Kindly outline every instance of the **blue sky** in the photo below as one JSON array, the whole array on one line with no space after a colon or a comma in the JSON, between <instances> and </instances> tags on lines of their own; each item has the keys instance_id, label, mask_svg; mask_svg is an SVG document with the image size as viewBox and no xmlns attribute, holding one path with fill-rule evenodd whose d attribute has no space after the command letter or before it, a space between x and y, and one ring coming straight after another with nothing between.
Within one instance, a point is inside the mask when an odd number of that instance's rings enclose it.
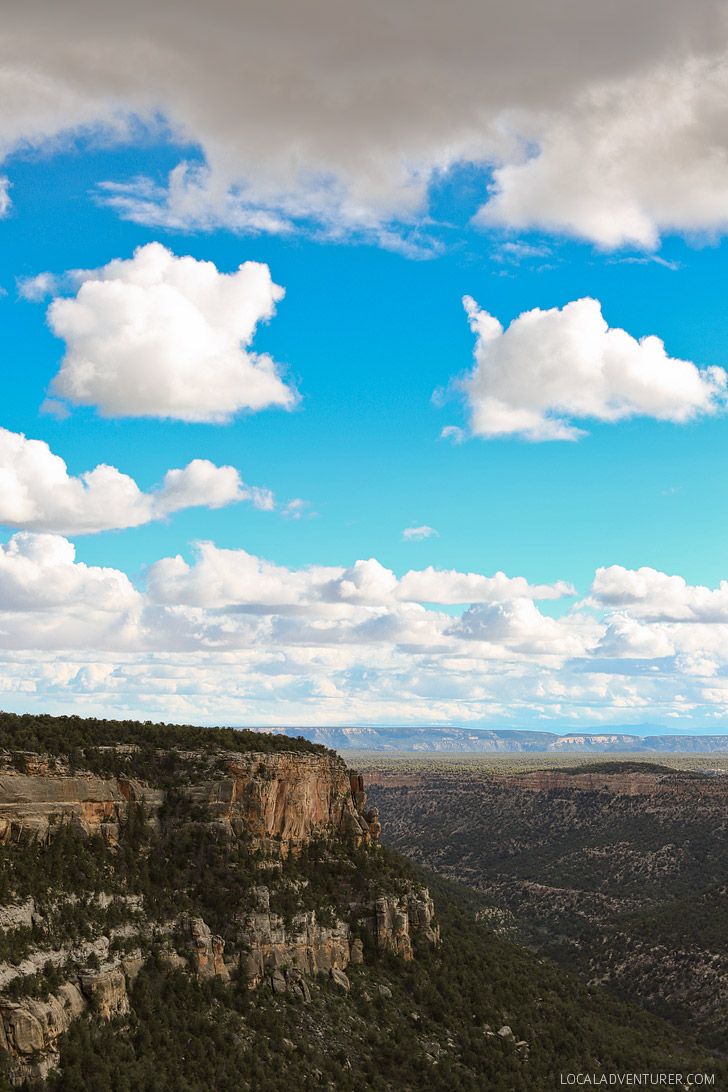
<instances>
[{"instance_id":1,"label":"blue sky","mask_svg":"<svg viewBox=\"0 0 728 1092\"><path fill-rule=\"evenodd\" d=\"M1 175L7 179L0 272L5 394L0 422L0 704L5 708L238 724L409 723L585 729L650 722L667 731L722 732L728 691L728 596L725 551L726 376L725 228L728 223L728 153L718 120L728 104L722 59L722 6L705 3L686 32L681 6L645 7L629 56L619 34L595 41L598 7L581 4L562 25L563 78L534 66L540 14L520 42L502 25L502 42L476 56L463 31L368 41L353 5L332 33L340 49L322 76L320 26L297 42L259 13L221 8L211 41L194 39L205 12L191 4L177 33L146 23L141 6L123 26L78 8L55 42L32 42L19 15L7 35L24 104L0 110ZM241 41L259 33L268 52L243 57L216 89L223 37ZM178 80L183 62L199 68L199 85ZM388 85L393 109L384 109L372 72ZM101 482L81 478L100 464L116 469ZM154 59L144 71L133 60L141 48ZM112 58L106 73L92 60L106 49ZM162 300L172 301L173 321L160 320ZM296 116L302 86L313 107ZM267 92L252 78L265 62Z\"/></svg>"}]
</instances>

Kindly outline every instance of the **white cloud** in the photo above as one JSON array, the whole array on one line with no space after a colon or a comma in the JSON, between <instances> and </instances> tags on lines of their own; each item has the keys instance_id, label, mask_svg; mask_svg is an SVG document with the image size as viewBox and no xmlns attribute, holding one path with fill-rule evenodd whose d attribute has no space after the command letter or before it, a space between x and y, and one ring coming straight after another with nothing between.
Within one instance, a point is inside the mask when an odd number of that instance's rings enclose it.
<instances>
[{"instance_id":1,"label":"white cloud","mask_svg":"<svg viewBox=\"0 0 728 1092\"><path fill-rule=\"evenodd\" d=\"M538 600L557 599L574 596L576 592L572 585L562 580L548 585L530 585L524 577L509 578L501 571L490 577L475 573L464 573L453 570L439 570L430 566L423 570L412 570L404 574L399 583L398 596L401 600L447 604L467 604L488 601L496 601L527 597Z\"/></svg>"},{"instance_id":2,"label":"white cloud","mask_svg":"<svg viewBox=\"0 0 728 1092\"><path fill-rule=\"evenodd\" d=\"M457 0L446 10L434 0L423 0L415 19L404 0L358 5L325 0L305 12L289 0L254 9L216 2L211 10L158 0L153 21L141 0L129 0L123 14L78 2L63 7L40 0L6 15L0 52L0 153L29 145L49 147L62 133L103 131L106 137L129 141L141 123L202 148L204 166L181 164L165 188L140 178L107 194L123 214L153 224L204 229L223 223L246 230L289 230L291 223L312 217L334 234L354 228L370 231L386 245L398 233L385 230L390 220L410 221L426 210L428 183L457 161L501 166L489 215L509 225L536 222L586 235L610 245L626 238L650 245L659 229L725 226L725 21L719 0L646 0L637 7L628 0L612 0L608 20L598 0L569 0L557 8L515 0L504 10Z\"/></svg>"},{"instance_id":3,"label":"white cloud","mask_svg":"<svg viewBox=\"0 0 728 1092\"><path fill-rule=\"evenodd\" d=\"M86 273L75 297L54 299L47 316L53 332L67 343L60 371L52 382L53 393L75 404L97 406L104 416L152 416L194 421L224 422L242 410L256 411L272 405L291 409L298 396L283 380L271 357L248 349L258 323L271 316L284 291L273 283L267 266L248 261L231 274L219 273L213 263L177 256L156 242L136 249L132 259L112 261L101 269Z\"/></svg>"},{"instance_id":4,"label":"white cloud","mask_svg":"<svg viewBox=\"0 0 728 1092\"><path fill-rule=\"evenodd\" d=\"M89 566L75 561L75 547L65 539L58 535L17 532L7 544L0 545L0 611L29 611L52 610L56 608L86 608L111 612L124 612L139 605L140 597L124 573L114 569Z\"/></svg>"},{"instance_id":5,"label":"white cloud","mask_svg":"<svg viewBox=\"0 0 728 1092\"><path fill-rule=\"evenodd\" d=\"M663 629L647 626L625 614L619 614L609 618L609 623L596 648L597 656L649 659L674 655L675 645L669 634Z\"/></svg>"},{"instance_id":6,"label":"white cloud","mask_svg":"<svg viewBox=\"0 0 728 1092\"><path fill-rule=\"evenodd\" d=\"M295 571L240 552L203 547L194 566L174 557L157 561L138 590L121 571L78 563L72 545L60 536L22 532L0 547L0 689L5 707L112 714L249 723L448 723L498 726L572 721L578 729L691 715L704 725L725 714L728 625L715 621L670 621L639 618L626 605L602 620L603 603L594 597L557 617L547 617L534 605L534 594L557 594L556 585L539 590L523 579L425 571L398 578L373 558L346 568L320 567ZM491 600L472 603L460 619L405 598L417 591L432 597L439 576L455 591L465 582L491 594ZM598 573L594 583L612 600L620 597L618 573L605 580ZM633 590L628 593L642 608L651 593Z\"/></svg>"},{"instance_id":7,"label":"white cloud","mask_svg":"<svg viewBox=\"0 0 728 1092\"><path fill-rule=\"evenodd\" d=\"M648 567L630 570L618 565L597 569L591 589L591 595L598 605L627 609L632 616L655 621L718 623L728 623L728 581L722 581L717 589L690 585L680 575L669 575Z\"/></svg>"},{"instance_id":8,"label":"white cloud","mask_svg":"<svg viewBox=\"0 0 728 1092\"><path fill-rule=\"evenodd\" d=\"M433 528L428 525L413 525L402 530L402 538L407 541L410 540L420 540L432 537L439 537L439 533Z\"/></svg>"},{"instance_id":9,"label":"white cloud","mask_svg":"<svg viewBox=\"0 0 728 1092\"><path fill-rule=\"evenodd\" d=\"M562 619L557 620L543 615L529 598L514 598L509 600L474 604L465 611L461 618L454 622L449 632L452 636L504 646L511 651L534 655L544 655L562 658L582 655L590 645L589 632L592 626L581 627L570 624Z\"/></svg>"},{"instance_id":10,"label":"white cloud","mask_svg":"<svg viewBox=\"0 0 728 1092\"><path fill-rule=\"evenodd\" d=\"M662 341L654 335L636 341L624 330L607 327L598 301L587 298L545 311L537 309L520 314L505 331L499 321L466 296L463 301L476 336L475 369L458 383L468 399L471 433L487 438L515 435L534 441L575 439L583 434L573 421L590 419L612 422L639 415L680 423L724 408L727 373L714 366L701 371L691 362L668 357Z\"/></svg>"},{"instance_id":11,"label":"white cloud","mask_svg":"<svg viewBox=\"0 0 728 1092\"><path fill-rule=\"evenodd\" d=\"M195 459L184 468L168 470L159 487L149 492L142 492L134 480L114 467L102 464L76 477L68 474L66 463L43 442L0 428L0 525L32 530L53 531L63 534L83 534L118 528L137 526L192 506L215 508L247 500L258 508L271 511L276 505L271 491L245 485L235 467L220 467L207 460Z\"/></svg>"},{"instance_id":12,"label":"white cloud","mask_svg":"<svg viewBox=\"0 0 728 1092\"><path fill-rule=\"evenodd\" d=\"M58 287L57 279L51 272L43 272L37 275L17 278L18 295L22 298L32 302L37 302L51 296L56 292Z\"/></svg>"},{"instance_id":13,"label":"white cloud","mask_svg":"<svg viewBox=\"0 0 728 1092\"><path fill-rule=\"evenodd\" d=\"M10 187L10 183L8 177L0 177L0 217L7 215L11 206L11 200L9 191Z\"/></svg>"},{"instance_id":14,"label":"white cloud","mask_svg":"<svg viewBox=\"0 0 728 1092\"><path fill-rule=\"evenodd\" d=\"M210 608L245 607L260 613L309 611L314 605L328 616L346 616L345 606L385 606L395 609L399 603L435 603L447 605L528 597L539 599L557 599L575 595L573 587L564 580L545 585L530 585L524 577L509 578L501 572L489 577L474 573L437 570L432 567L407 572L398 580L394 573L375 559L359 560L349 568L316 566L293 571L240 550L221 549L208 541L197 545L198 558L191 566L180 556L159 560L148 570L148 589L152 601L170 604L185 604Z\"/></svg>"}]
</instances>

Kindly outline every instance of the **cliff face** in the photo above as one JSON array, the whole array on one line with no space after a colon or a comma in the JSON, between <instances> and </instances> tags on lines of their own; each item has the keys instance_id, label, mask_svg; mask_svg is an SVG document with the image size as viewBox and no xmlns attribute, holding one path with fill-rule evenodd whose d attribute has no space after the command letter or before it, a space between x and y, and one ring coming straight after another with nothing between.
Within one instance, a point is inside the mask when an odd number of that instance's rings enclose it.
<instances>
[{"instance_id":1,"label":"cliff face","mask_svg":"<svg viewBox=\"0 0 728 1092\"><path fill-rule=\"evenodd\" d=\"M252 835L254 850L273 855L295 853L317 836L342 835L358 844L375 840L380 830L376 812L365 813L366 797L360 775L352 774L337 756L282 753L220 754L208 762L211 771L223 765L225 776L201 779L181 790L193 804L202 809L211 823L228 836ZM164 792L142 781L123 778L112 780L86 775L71 776L62 769L54 769L39 756L24 756L25 772L19 772L10 764L14 756L6 755L0 774L0 842L26 834L38 838L48 837L59 823L69 822L82 833L100 832L110 841L115 841L131 805L143 802L153 824L165 799Z\"/></svg>"},{"instance_id":2,"label":"cliff face","mask_svg":"<svg viewBox=\"0 0 728 1092\"><path fill-rule=\"evenodd\" d=\"M238 836L246 832L253 836L255 849L270 854L296 852L314 838L339 833L358 843L375 838L378 833L376 815L365 815L366 796L359 776L350 772L343 761L334 756L284 754L243 754L231 756L226 763L229 776L216 781L199 784L190 790L191 799L206 809L211 819L225 831Z\"/></svg>"},{"instance_id":3,"label":"cliff face","mask_svg":"<svg viewBox=\"0 0 728 1092\"><path fill-rule=\"evenodd\" d=\"M107 970L85 975L62 984L55 993L43 999L25 998L15 1002L0 997L0 1046L12 1057L11 1080L18 1083L26 1079L43 1079L58 1063L58 1040L74 1020L90 1011L103 1020L129 1011L125 975L119 967Z\"/></svg>"},{"instance_id":4,"label":"cliff face","mask_svg":"<svg viewBox=\"0 0 728 1092\"><path fill-rule=\"evenodd\" d=\"M363 962L366 948L413 959L415 935L432 945L439 943L427 889L398 881L395 892L358 885L356 895L343 884L318 913L303 896L310 880L287 878L303 868L301 852L315 843L318 866L340 870L339 853L353 881L361 846L375 859L380 826L376 809L367 811L363 779L335 755L279 752L183 754L177 780L167 778L168 789L129 777L106 778L70 771L66 764L35 755L4 755L0 763L0 840L10 853L38 853L58 846L54 836L67 824L90 846L89 835L103 834L108 868L123 857L138 804L146 817L142 856L171 835L219 847L217 859L245 860L253 887L241 888L239 908L217 919L218 936L201 916L187 911L160 918L149 895L116 889L116 893L47 889L11 896L0 909L0 939L17 948L18 959L0 964L0 1047L9 1053L11 1080L42 1079L58 1062L58 1039L82 1013L104 1021L129 1012L127 987L152 951L164 973L183 970L201 979L216 978L228 981L243 973L249 985L294 994L307 1003L311 996L307 979L323 973L348 991L347 966ZM66 922L81 912L93 932L59 944ZM52 968L54 988L38 992L37 982Z\"/></svg>"}]
</instances>

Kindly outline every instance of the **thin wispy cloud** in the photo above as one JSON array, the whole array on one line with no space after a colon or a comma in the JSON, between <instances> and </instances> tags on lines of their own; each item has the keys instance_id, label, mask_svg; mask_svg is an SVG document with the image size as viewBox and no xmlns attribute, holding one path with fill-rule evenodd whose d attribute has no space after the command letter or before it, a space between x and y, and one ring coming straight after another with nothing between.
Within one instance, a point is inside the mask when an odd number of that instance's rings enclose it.
<instances>
[{"instance_id":1,"label":"thin wispy cloud","mask_svg":"<svg viewBox=\"0 0 728 1092\"><path fill-rule=\"evenodd\" d=\"M422 525L413 525L406 528L402 531L402 538L406 541L416 541L426 539L433 537L439 537L439 532L429 525L424 524Z\"/></svg>"}]
</instances>

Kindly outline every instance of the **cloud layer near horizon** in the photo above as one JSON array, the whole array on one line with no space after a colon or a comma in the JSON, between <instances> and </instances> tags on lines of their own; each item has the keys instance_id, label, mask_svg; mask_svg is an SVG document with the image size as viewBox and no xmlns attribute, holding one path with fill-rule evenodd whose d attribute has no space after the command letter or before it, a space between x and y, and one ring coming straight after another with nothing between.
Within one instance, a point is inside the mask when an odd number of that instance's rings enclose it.
<instances>
[{"instance_id":1,"label":"cloud layer near horizon","mask_svg":"<svg viewBox=\"0 0 728 1092\"><path fill-rule=\"evenodd\" d=\"M105 194L122 214L152 224L199 229L223 224L248 230L284 230L312 218L334 235L354 229L372 232L387 246L395 241L386 224L411 221L426 211L428 185L456 162L477 163L496 169L489 188L484 178L480 220L510 227L534 226L579 235L603 245L655 246L661 231L722 231L728 223L728 143L723 122L728 101L726 15L719 0L647 0L638 6L619 0L606 7L595 0L569 0L555 8L517 0L505 7L457 0L447 8L428 0L414 12L404 0L357 5L326 0L312 8L276 0L254 11L219 0L206 6L162 0L153 7L131 0L122 11L77 0L60 8L46 0L32 0L6 13L0 50L0 151L47 145L61 134L103 130L106 139L132 140L141 123L201 148L205 162L179 163L166 188L144 177L113 184Z\"/></svg>"},{"instance_id":2,"label":"cloud layer near horizon","mask_svg":"<svg viewBox=\"0 0 728 1092\"><path fill-rule=\"evenodd\" d=\"M556 618L538 608L536 601L569 597L574 590L564 582L534 587L521 577L415 569L398 578L373 558L347 568L325 567L292 570L242 552L200 543L193 565L178 557L158 560L137 588L122 571L78 563L73 545L58 535L19 532L0 548L0 694L31 709L51 700L55 708L251 723L448 723L497 724L572 719L581 725L651 717L724 718L728 693L728 597L725 589L692 588L682 578L647 569L634 571L615 566L598 571L585 601L559 604ZM456 602L466 606L461 615L451 609Z\"/></svg>"}]
</instances>

